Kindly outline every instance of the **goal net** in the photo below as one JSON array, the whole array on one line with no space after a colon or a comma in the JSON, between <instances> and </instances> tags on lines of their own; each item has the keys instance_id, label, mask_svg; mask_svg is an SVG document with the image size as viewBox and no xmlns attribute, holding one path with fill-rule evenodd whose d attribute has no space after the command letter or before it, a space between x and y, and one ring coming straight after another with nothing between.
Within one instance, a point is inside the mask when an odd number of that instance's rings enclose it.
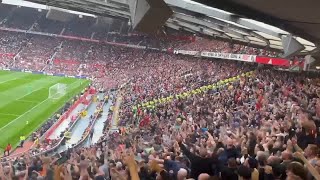
<instances>
[{"instance_id":1,"label":"goal net","mask_svg":"<svg viewBox=\"0 0 320 180\"><path fill-rule=\"evenodd\" d=\"M54 85L49 88L49 94L48 98L53 99L58 99L65 95L67 91L67 86L66 84L58 83Z\"/></svg>"}]
</instances>

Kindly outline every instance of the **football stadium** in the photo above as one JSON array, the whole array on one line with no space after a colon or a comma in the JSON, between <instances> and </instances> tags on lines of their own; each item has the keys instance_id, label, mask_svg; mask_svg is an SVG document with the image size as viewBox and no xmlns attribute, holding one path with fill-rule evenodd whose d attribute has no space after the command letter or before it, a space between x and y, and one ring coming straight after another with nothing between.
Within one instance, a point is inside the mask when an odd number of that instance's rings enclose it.
<instances>
[{"instance_id":1,"label":"football stadium","mask_svg":"<svg viewBox=\"0 0 320 180\"><path fill-rule=\"evenodd\" d=\"M234 0L80 0L0 0L0 179L19 180L184 180L320 180L320 40L319 13L320 2L291 0L274 1Z\"/></svg>"}]
</instances>

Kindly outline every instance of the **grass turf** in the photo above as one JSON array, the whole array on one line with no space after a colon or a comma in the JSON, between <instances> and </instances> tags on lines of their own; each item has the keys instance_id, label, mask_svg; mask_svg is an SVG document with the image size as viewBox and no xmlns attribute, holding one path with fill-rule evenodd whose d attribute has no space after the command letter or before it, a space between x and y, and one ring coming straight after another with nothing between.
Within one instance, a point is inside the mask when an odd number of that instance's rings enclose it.
<instances>
[{"instance_id":1,"label":"grass turf","mask_svg":"<svg viewBox=\"0 0 320 180\"><path fill-rule=\"evenodd\" d=\"M2 151L9 142L14 146L18 144L20 135L24 135L27 136L39 128L43 123L63 106L67 102L73 97L81 92L89 83L89 81L80 79L61 77L49 76L26 73L5 71L0 71L0 136L1 134L0 143L0 147ZM67 91L66 95L57 100L49 99L48 100L49 88L58 83L63 83L67 85Z\"/></svg>"}]
</instances>

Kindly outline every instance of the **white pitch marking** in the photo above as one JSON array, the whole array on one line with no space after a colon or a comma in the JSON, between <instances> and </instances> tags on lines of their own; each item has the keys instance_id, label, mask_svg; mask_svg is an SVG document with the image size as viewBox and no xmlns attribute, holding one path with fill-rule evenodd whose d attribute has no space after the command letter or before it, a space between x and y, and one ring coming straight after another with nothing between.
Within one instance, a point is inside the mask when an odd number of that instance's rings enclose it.
<instances>
[{"instance_id":1,"label":"white pitch marking","mask_svg":"<svg viewBox=\"0 0 320 180\"><path fill-rule=\"evenodd\" d=\"M1 131L7 127L11 124L15 122L26 114L30 112L37 107L45 102L49 100L52 100L48 98L46 99L33 107L34 108L29 109L29 110L22 114L18 117L10 122L4 126L0 128L0 132ZM70 86L76 82L78 81L78 80L68 85L69 86Z\"/></svg>"},{"instance_id":2,"label":"white pitch marking","mask_svg":"<svg viewBox=\"0 0 320 180\"><path fill-rule=\"evenodd\" d=\"M39 103L39 101L35 101L21 100L14 100L20 102L34 103Z\"/></svg>"},{"instance_id":3,"label":"white pitch marking","mask_svg":"<svg viewBox=\"0 0 320 180\"><path fill-rule=\"evenodd\" d=\"M16 78L12 79L10 79L5 81L1 81L0 84L1 84L11 81L18 79Z\"/></svg>"}]
</instances>

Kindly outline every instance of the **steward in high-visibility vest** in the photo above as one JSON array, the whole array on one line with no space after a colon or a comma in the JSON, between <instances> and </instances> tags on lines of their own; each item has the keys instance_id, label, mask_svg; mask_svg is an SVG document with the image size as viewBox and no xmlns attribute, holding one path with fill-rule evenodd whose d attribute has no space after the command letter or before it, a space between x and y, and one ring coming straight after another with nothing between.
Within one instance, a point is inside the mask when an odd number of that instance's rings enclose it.
<instances>
[{"instance_id":1,"label":"steward in high-visibility vest","mask_svg":"<svg viewBox=\"0 0 320 180\"><path fill-rule=\"evenodd\" d=\"M39 144L39 138L35 138L37 139L34 141L34 143L37 147Z\"/></svg>"},{"instance_id":2,"label":"steward in high-visibility vest","mask_svg":"<svg viewBox=\"0 0 320 180\"><path fill-rule=\"evenodd\" d=\"M22 148L26 138L24 138L26 137L22 135L21 137L20 135L20 147Z\"/></svg>"},{"instance_id":3,"label":"steward in high-visibility vest","mask_svg":"<svg viewBox=\"0 0 320 180\"><path fill-rule=\"evenodd\" d=\"M67 130L64 134L64 136L66 139L70 139L71 137L71 133L68 131Z\"/></svg>"}]
</instances>

